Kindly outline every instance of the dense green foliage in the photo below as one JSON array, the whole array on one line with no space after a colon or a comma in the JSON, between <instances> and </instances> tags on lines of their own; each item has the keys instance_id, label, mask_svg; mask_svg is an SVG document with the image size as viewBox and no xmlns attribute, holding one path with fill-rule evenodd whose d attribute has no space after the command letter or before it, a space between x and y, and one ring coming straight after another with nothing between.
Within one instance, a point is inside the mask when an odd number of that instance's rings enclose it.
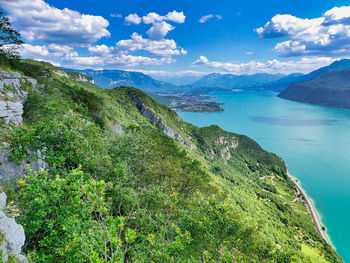
<instances>
[{"instance_id":1,"label":"dense green foliage","mask_svg":"<svg viewBox=\"0 0 350 263\"><path fill-rule=\"evenodd\" d=\"M43 159L51 168L39 172L31 171L14 185L14 191L11 195L20 210L20 215L17 219L24 226L27 239L24 250L30 260L37 262L314 262L319 258L327 262L342 262L331 247L320 238L305 207L300 202L294 202L296 189L286 175L286 168L282 160L275 155L265 151L256 143L247 137L226 132L215 126L199 128L182 121L175 112L158 103L142 92L133 88L123 87L103 91L89 82L81 82L55 74L53 66L40 62L22 60L9 62L4 69L22 72L37 79L41 85L36 89L30 88L24 114L25 124L10 130L6 130L4 140L8 141L12 150L10 157L16 163L28 156ZM141 114L130 95L139 97L165 123L181 136L192 148L162 134L160 127L153 124ZM122 125L124 132L120 134L112 131L116 123ZM40 150L40 156L35 155L33 150Z\"/></svg>"}]
</instances>

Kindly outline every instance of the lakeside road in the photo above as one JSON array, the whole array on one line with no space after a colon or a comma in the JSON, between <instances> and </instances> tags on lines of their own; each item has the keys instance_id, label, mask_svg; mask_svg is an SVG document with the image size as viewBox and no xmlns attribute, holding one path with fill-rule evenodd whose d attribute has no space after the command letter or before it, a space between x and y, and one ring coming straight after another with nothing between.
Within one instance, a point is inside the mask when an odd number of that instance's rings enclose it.
<instances>
[{"instance_id":1,"label":"lakeside road","mask_svg":"<svg viewBox=\"0 0 350 263\"><path fill-rule=\"evenodd\" d=\"M298 182L296 178L293 177L290 173L288 169L287 168L287 173L289 177L293 182L296 186L299 192L304 198L306 202L307 206L317 230L320 235L328 244L332 246L332 245L328 237L325 232L322 228L322 225L318 214L310 198L306 193L305 191Z\"/></svg>"}]
</instances>

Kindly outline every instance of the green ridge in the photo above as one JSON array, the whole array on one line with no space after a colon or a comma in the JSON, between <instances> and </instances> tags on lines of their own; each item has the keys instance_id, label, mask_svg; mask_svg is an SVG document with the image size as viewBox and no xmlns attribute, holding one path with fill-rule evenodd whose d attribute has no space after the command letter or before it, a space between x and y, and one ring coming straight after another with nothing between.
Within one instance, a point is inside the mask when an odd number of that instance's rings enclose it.
<instances>
[{"instance_id":1,"label":"green ridge","mask_svg":"<svg viewBox=\"0 0 350 263\"><path fill-rule=\"evenodd\" d=\"M119 87L109 90L103 90L88 82L74 81L75 77L67 73L69 78L56 75L54 66L47 63L28 60L8 61L4 68L11 71L18 71L37 80L41 85L38 90L30 89L24 115L24 124L11 130L1 126L2 140L10 142L12 150L10 157L13 161L19 161L26 157L29 149L40 150L50 169L38 173L33 171L13 185L10 196L16 203L20 211L19 222L24 226L27 238L24 250L30 260L39 262L342 262L336 253L318 234L305 206L295 201L296 188L287 176L285 164L279 157L262 149L257 143L245 136L227 132L216 126L200 128L182 121L176 113L139 90L129 87ZM140 111L133 100L133 95L137 97L161 119L163 123L180 135L192 149L180 142L162 134L162 127L151 123ZM113 127L119 123L124 131L123 135L114 133Z\"/></svg>"}]
</instances>

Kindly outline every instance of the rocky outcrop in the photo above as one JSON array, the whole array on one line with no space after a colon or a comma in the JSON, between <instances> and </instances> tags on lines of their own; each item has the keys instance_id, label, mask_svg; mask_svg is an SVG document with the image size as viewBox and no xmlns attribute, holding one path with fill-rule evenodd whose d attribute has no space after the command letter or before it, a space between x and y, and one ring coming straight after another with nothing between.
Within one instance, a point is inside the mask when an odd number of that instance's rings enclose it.
<instances>
[{"instance_id":1,"label":"rocky outcrop","mask_svg":"<svg viewBox=\"0 0 350 263\"><path fill-rule=\"evenodd\" d=\"M11 73L4 71L0 71L0 121L2 121L6 124L12 124L17 125L22 124L23 119L22 118L23 110L23 106L26 100L28 93L28 89L30 85L33 89L37 84L36 80L25 77L20 74L16 72Z\"/></svg>"},{"instance_id":2,"label":"rocky outcrop","mask_svg":"<svg viewBox=\"0 0 350 263\"><path fill-rule=\"evenodd\" d=\"M6 203L7 196L3 191L0 195L0 250L2 262L8 262L9 258L12 257L16 258L18 262L27 262L26 258L21 254L21 249L24 244L25 240L25 235L23 227L21 225L17 224L14 218L10 218L5 215L4 210Z\"/></svg>"},{"instance_id":3,"label":"rocky outcrop","mask_svg":"<svg viewBox=\"0 0 350 263\"><path fill-rule=\"evenodd\" d=\"M223 137L225 136L220 136L217 141L217 143L223 146L219 153L220 156L224 161L225 162L232 158L231 154L231 150L233 150L237 148L238 146L238 142L237 138L231 136Z\"/></svg>"},{"instance_id":4,"label":"rocky outcrop","mask_svg":"<svg viewBox=\"0 0 350 263\"><path fill-rule=\"evenodd\" d=\"M69 78L76 81L88 82L94 84L94 80L91 78L81 74L77 73L73 73L62 70L56 69L57 70L53 70L53 73L59 76L60 76L64 77Z\"/></svg>"},{"instance_id":5,"label":"rocky outcrop","mask_svg":"<svg viewBox=\"0 0 350 263\"><path fill-rule=\"evenodd\" d=\"M115 132L117 134L123 134L124 132L124 131L121 125L119 124L115 124L112 128L113 132Z\"/></svg>"},{"instance_id":6,"label":"rocky outcrop","mask_svg":"<svg viewBox=\"0 0 350 263\"><path fill-rule=\"evenodd\" d=\"M28 170L27 166L30 165L30 168L38 172L41 168L46 169L48 168L48 164L42 159L41 154L39 150L30 152L29 156L30 155L35 155L37 158L34 159L29 157L17 164L9 160L8 157L11 151L8 148L9 145L5 142L1 148L0 146L0 179L7 179L16 177L20 177L24 176L27 172Z\"/></svg>"},{"instance_id":7,"label":"rocky outcrop","mask_svg":"<svg viewBox=\"0 0 350 263\"><path fill-rule=\"evenodd\" d=\"M151 123L159 125L162 129L163 134L164 134L172 138L177 140L191 148L191 149L195 148L195 145L186 141L181 135L165 124L163 120L158 116L157 115L154 110L144 103L139 97L134 94L130 94L132 99L143 116L145 116Z\"/></svg>"}]
</instances>

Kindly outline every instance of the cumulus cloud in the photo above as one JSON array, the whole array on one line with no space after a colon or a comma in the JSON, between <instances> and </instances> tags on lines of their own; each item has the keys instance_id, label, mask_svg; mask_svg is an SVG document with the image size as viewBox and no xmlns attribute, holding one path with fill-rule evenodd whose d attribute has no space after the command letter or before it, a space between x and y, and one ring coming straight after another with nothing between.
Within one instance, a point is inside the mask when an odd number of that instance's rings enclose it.
<instances>
[{"instance_id":1,"label":"cumulus cloud","mask_svg":"<svg viewBox=\"0 0 350 263\"><path fill-rule=\"evenodd\" d=\"M128 54L123 54L116 52L116 48L103 45L92 46L88 47L89 55L87 56L82 56L72 48L67 46L61 46L53 44L40 46L40 45L23 44L19 51L24 58L30 58L38 60L45 60L57 65L73 68L102 68L106 67L108 68L131 67L138 66L161 65L165 63L171 63L174 61L169 57L163 57L157 58L142 56L136 56Z\"/></svg>"},{"instance_id":2,"label":"cumulus cloud","mask_svg":"<svg viewBox=\"0 0 350 263\"><path fill-rule=\"evenodd\" d=\"M350 6L344 6L340 7L335 7L327 11L324 15L324 23L325 25L336 24L345 24L350 25Z\"/></svg>"},{"instance_id":3,"label":"cumulus cloud","mask_svg":"<svg viewBox=\"0 0 350 263\"><path fill-rule=\"evenodd\" d=\"M132 67L135 66L139 66L160 65L166 63L171 63L171 60L167 58L152 58L143 56L123 55L125 54L117 55L113 55L109 54L105 56L84 56L86 57L78 56L66 57L63 59L64 63L70 65L71 67L78 68L112 68L124 66Z\"/></svg>"},{"instance_id":4,"label":"cumulus cloud","mask_svg":"<svg viewBox=\"0 0 350 263\"><path fill-rule=\"evenodd\" d=\"M121 52L126 52L144 50L154 55L168 57L176 55L185 55L188 53L184 49L178 48L176 42L171 39L164 39L158 40L146 39L136 33L131 34L131 39L124 40L120 40L116 45L116 49Z\"/></svg>"},{"instance_id":5,"label":"cumulus cloud","mask_svg":"<svg viewBox=\"0 0 350 263\"><path fill-rule=\"evenodd\" d=\"M208 21L210 19L215 17L217 20L221 20L222 18L222 16L220 15L209 14L204 16L203 16L200 18L198 22L200 23L204 23Z\"/></svg>"},{"instance_id":6,"label":"cumulus cloud","mask_svg":"<svg viewBox=\"0 0 350 263\"><path fill-rule=\"evenodd\" d=\"M169 12L166 16L166 20L167 20L177 23L184 23L185 21L186 16L185 16L183 12L178 12L174 10L175 11Z\"/></svg>"},{"instance_id":7,"label":"cumulus cloud","mask_svg":"<svg viewBox=\"0 0 350 263\"><path fill-rule=\"evenodd\" d=\"M0 6L7 12L15 26L26 39L28 43L24 44L19 51L22 57L50 61L63 66L80 68L87 67L99 68L104 67L126 67L160 65L174 62L173 56L188 54L183 48L179 47L173 39L165 39L166 34L175 28L170 23L184 23L186 17L182 12L172 11L163 16L154 13L150 13L143 17L139 17L136 13L128 15L125 19L125 24L132 24L149 23L151 28L147 31L148 39L137 33L133 33L130 39L120 40L113 46L95 44L101 37L110 37L110 32L106 29L110 23L102 17L84 14L68 9L59 9L50 5L42 0L0 0ZM111 17L123 17L118 14L111 14Z\"/></svg>"},{"instance_id":8,"label":"cumulus cloud","mask_svg":"<svg viewBox=\"0 0 350 263\"><path fill-rule=\"evenodd\" d=\"M259 27L256 31L262 39L279 38L286 37L291 39L279 43L275 46L275 50L282 56L319 55L334 56L350 54L350 6L344 6L342 7L335 7L327 11L322 17L311 19L305 19L286 14L284 15L279 14L274 16L271 20L266 23L264 27Z\"/></svg>"},{"instance_id":9,"label":"cumulus cloud","mask_svg":"<svg viewBox=\"0 0 350 263\"><path fill-rule=\"evenodd\" d=\"M168 33L170 31L174 29L174 27L166 22L162 21L164 22L158 22L154 23L152 27L147 31L147 33L150 39L156 40L160 40L164 38Z\"/></svg>"},{"instance_id":10,"label":"cumulus cloud","mask_svg":"<svg viewBox=\"0 0 350 263\"><path fill-rule=\"evenodd\" d=\"M184 23L186 17L183 12L178 12L174 10L174 11L168 13L167 15L163 16L160 15L154 12L151 12L144 16L142 18L143 23L148 24L153 24L157 22L167 21L171 21L175 23Z\"/></svg>"},{"instance_id":11,"label":"cumulus cloud","mask_svg":"<svg viewBox=\"0 0 350 263\"><path fill-rule=\"evenodd\" d=\"M159 40L165 37L169 32L175 28L175 27L165 21L177 23L184 23L186 18L183 12L179 12L175 11L169 12L166 16L162 16L155 12L151 12L141 18L136 14L129 14L125 19L126 24L139 24L142 22L145 24L152 24L151 28L147 32L150 38L155 40Z\"/></svg>"},{"instance_id":12,"label":"cumulus cloud","mask_svg":"<svg viewBox=\"0 0 350 263\"><path fill-rule=\"evenodd\" d=\"M129 14L129 15L125 17L125 23L129 25L132 24L140 24L141 22L141 17L139 17L136 13L134 14Z\"/></svg>"},{"instance_id":13,"label":"cumulus cloud","mask_svg":"<svg viewBox=\"0 0 350 263\"><path fill-rule=\"evenodd\" d=\"M64 45L51 44L46 46L35 45L27 44L26 43L22 45L21 46L19 50L21 56L28 58L41 59L39 60L56 58L72 53L77 53L71 47Z\"/></svg>"},{"instance_id":14,"label":"cumulus cloud","mask_svg":"<svg viewBox=\"0 0 350 263\"><path fill-rule=\"evenodd\" d=\"M110 37L110 32L106 29L109 25L109 22L101 16L97 16L85 14L80 14L79 12L65 8L61 9L56 8L48 4L42 0L0 0L0 5L8 14L16 29L20 31L21 35L25 37L27 41L42 41L48 43L53 43L75 45L82 45L96 42L103 37Z\"/></svg>"},{"instance_id":15,"label":"cumulus cloud","mask_svg":"<svg viewBox=\"0 0 350 263\"><path fill-rule=\"evenodd\" d=\"M310 72L318 68L328 65L334 61L334 58L326 57L310 57L302 58L296 61L280 61L275 59L264 62L251 61L246 63L242 63L238 64L226 62L218 62L210 61L204 56L199 56L201 57L192 64L197 65L205 65L220 71L227 72L239 75L245 74L266 73L274 74L279 73L288 74L297 72L306 73Z\"/></svg>"}]
</instances>

